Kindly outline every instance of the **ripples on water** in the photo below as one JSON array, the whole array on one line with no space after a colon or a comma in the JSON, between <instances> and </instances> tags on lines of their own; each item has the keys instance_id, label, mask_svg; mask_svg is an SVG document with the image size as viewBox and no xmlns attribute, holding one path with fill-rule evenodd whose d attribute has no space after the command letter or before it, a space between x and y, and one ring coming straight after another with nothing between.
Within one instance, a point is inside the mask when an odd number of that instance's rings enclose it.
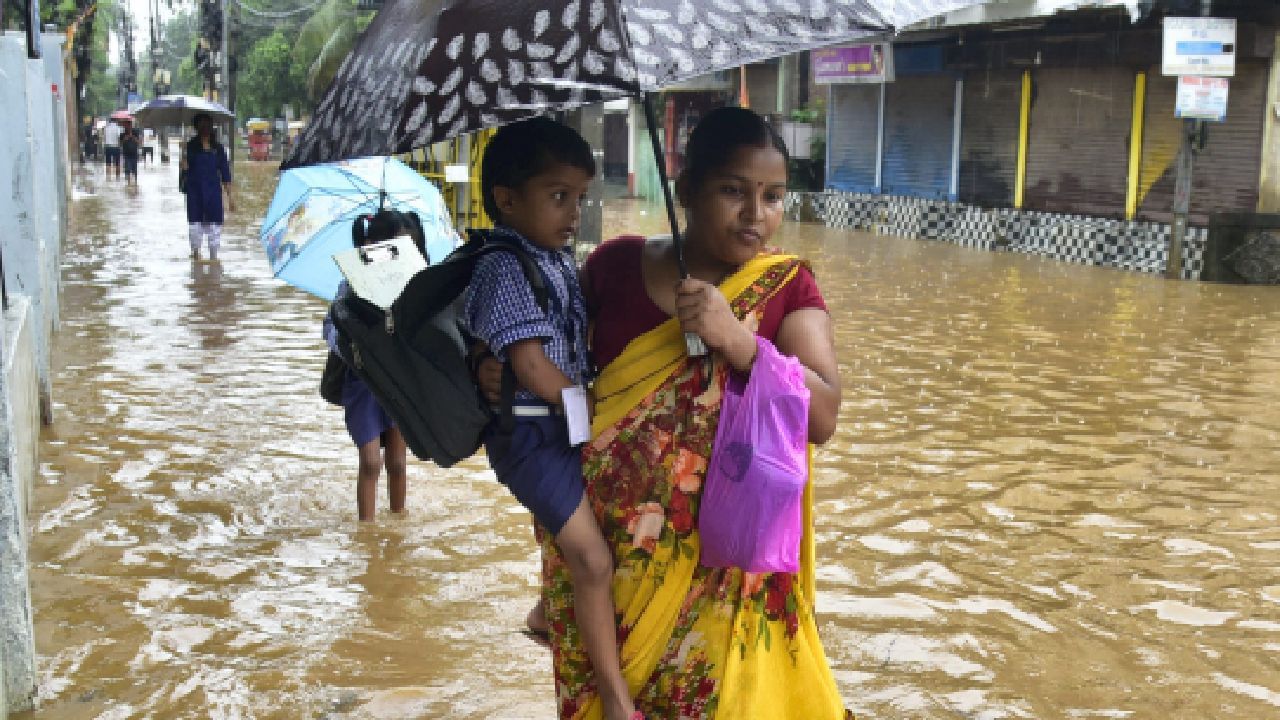
<instances>
[{"instance_id":1,"label":"ripples on water","mask_svg":"<svg viewBox=\"0 0 1280 720\"><path fill-rule=\"evenodd\" d=\"M845 393L840 432L818 457L820 624L845 698L864 717L1266 717L1280 715L1280 497L1275 489L1280 441L1280 289L1201 285L936 244L792 225L780 242L812 259L835 319ZM358 528L353 520L355 456L336 411L315 393L325 352L318 332L325 305L271 279L255 235L272 188L272 167L240 165L240 211L229 221L220 265L188 261L185 223L171 168L143 167L141 191L125 190L94 173L85 178L64 265L61 327L55 342L56 424L45 431L33 521L32 576L41 677L41 718L553 717L549 659L516 632L535 593L534 547L527 516L492 480L482 459L445 471L411 463L408 516ZM658 232L662 212L620 202L608 209L606 229Z\"/></svg>"}]
</instances>

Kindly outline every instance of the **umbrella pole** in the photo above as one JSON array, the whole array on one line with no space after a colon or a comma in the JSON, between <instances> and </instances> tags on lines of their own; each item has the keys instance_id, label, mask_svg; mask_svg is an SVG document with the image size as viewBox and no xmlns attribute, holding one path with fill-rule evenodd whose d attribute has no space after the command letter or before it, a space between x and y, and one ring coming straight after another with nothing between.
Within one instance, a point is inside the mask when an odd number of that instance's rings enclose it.
<instances>
[{"instance_id":1,"label":"umbrella pole","mask_svg":"<svg viewBox=\"0 0 1280 720\"><path fill-rule=\"evenodd\" d=\"M690 277L683 253L683 245L662 149L658 138L655 114L651 93L645 92L642 96L650 140L662 187L679 274L682 279ZM708 352L705 344L699 336L693 333L685 333L686 351L689 357L704 357Z\"/></svg>"},{"instance_id":2,"label":"umbrella pole","mask_svg":"<svg viewBox=\"0 0 1280 720\"><path fill-rule=\"evenodd\" d=\"M643 102L649 135L656 165L659 174L675 251L680 277L686 279L689 275L683 253L683 245L663 153L658 136L656 119L652 98L652 93L646 92L643 96Z\"/></svg>"}]
</instances>

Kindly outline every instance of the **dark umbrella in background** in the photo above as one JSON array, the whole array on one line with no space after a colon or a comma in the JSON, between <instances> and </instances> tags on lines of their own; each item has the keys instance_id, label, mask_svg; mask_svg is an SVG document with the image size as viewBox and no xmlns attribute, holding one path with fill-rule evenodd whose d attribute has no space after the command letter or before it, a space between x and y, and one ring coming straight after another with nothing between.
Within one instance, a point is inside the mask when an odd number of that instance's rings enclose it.
<instances>
[{"instance_id":1,"label":"dark umbrella in background","mask_svg":"<svg viewBox=\"0 0 1280 720\"><path fill-rule=\"evenodd\" d=\"M389 0L346 58L283 167L288 167L366 156L399 154L462 134L541 114L622 97L642 95L682 277L687 276L674 204L666 174L649 93L696 76L835 43L891 34L899 28L963 7L980 4L979 0L574 0L565 3L522 0Z\"/></svg>"}]
</instances>

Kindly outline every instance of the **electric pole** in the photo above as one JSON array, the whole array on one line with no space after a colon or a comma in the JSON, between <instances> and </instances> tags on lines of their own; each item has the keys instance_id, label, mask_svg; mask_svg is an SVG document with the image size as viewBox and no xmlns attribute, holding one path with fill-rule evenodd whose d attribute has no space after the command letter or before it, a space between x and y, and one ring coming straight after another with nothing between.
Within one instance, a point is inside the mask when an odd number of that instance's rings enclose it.
<instances>
[{"instance_id":1,"label":"electric pole","mask_svg":"<svg viewBox=\"0 0 1280 720\"><path fill-rule=\"evenodd\" d=\"M1194 173L1195 157L1203 147L1205 126L1203 120L1187 119L1183 122L1181 147L1176 162L1176 173L1172 223L1166 268L1166 277L1170 279L1181 279L1183 268L1182 256L1188 224ZM1201 0L1201 16L1206 17L1212 15L1212 0Z\"/></svg>"}]
</instances>

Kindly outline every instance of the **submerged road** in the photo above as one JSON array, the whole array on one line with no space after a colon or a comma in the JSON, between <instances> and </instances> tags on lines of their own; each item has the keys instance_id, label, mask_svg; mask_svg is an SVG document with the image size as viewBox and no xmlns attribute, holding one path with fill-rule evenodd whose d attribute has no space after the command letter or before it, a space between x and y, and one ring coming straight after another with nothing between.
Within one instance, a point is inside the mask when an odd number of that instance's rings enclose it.
<instances>
[{"instance_id":1,"label":"submerged road","mask_svg":"<svg viewBox=\"0 0 1280 720\"><path fill-rule=\"evenodd\" d=\"M845 392L838 435L818 453L819 625L848 706L866 718L1264 718L1280 714L1280 289L1214 286L795 223L778 242L811 258L835 319ZM552 718L550 657L518 632L536 593L536 555L529 518L476 458L447 471L411 461L407 516L387 516L384 488L376 523L355 523L355 455L337 411L315 391L325 355L319 332L325 304L272 279L255 236L274 184L274 164L238 165L239 209L227 226L220 263L191 262L174 167L142 166L140 189L126 189L94 167L80 175L63 271L62 323L53 347L56 424L44 431L33 518L32 583L40 677L39 710L17 718ZM664 220L660 209L620 200L607 207L606 232L657 232Z\"/></svg>"}]
</instances>

